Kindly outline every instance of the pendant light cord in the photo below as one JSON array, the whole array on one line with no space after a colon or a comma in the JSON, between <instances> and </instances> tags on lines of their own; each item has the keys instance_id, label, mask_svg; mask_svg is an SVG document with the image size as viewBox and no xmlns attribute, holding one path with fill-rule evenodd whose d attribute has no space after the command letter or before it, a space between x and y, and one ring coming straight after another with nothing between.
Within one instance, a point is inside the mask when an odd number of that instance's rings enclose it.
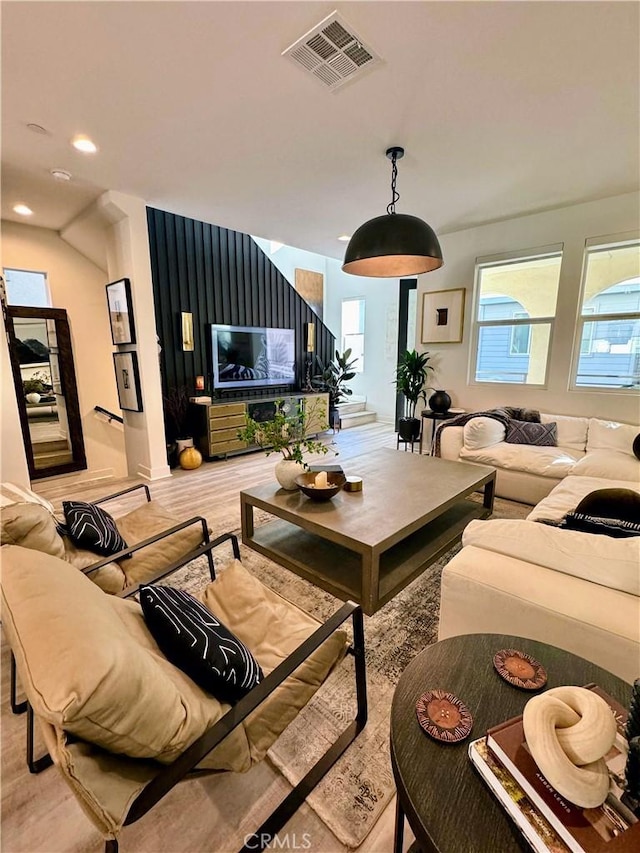
<instances>
[{"instance_id":1,"label":"pendant light cord","mask_svg":"<svg viewBox=\"0 0 640 853\"><path fill-rule=\"evenodd\" d=\"M397 168L397 157L395 152L391 156L392 166L392 178L391 182L392 198L391 202L387 205L387 214L392 215L396 214L395 205L398 200L399 200L400 196L396 189L396 183L398 171Z\"/></svg>"}]
</instances>

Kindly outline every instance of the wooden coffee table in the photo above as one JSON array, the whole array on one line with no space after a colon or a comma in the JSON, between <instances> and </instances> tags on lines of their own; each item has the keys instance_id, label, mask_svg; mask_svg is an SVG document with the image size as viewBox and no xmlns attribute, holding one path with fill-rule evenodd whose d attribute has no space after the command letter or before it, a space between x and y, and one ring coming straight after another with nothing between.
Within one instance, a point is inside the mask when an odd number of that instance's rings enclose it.
<instances>
[{"instance_id":1,"label":"wooden coffee table","mask_svg":"<svg viewBox=\"0 0 640 853\"><path fill-rule=\"evenodd\" d=\"M329 502L315 503L298 491L283 491L275 483L241 491L242 541L248 546L343 600L353 600L361 604L366 615L373 614L461 538L463 529L472 519L488 517L492 512L496 469L485 466L406 454L388 448L346 460L342 463L346 475L363 477L363 491L354 493L341 492ZM263 510L276 518L254 527L254 507ZM473 492L484 487L484 503L466 499Z\"/></svg>"},{"instance_id":2,"label":"wooden coffee table","mask_svg":"<svg viewBox=\"0 0 640 853\"><path fill-rule=\"evenodd\" d=\"M625 707L629 706L632 687L607 671L573 654L540 642L512 636L488 634L475 634L450 638L430 646L416 656L404 671L395 690L391 715L391 760L398 793L394 853L402 851L402 833L405 814L417 840L417 847L424 853L456 853L460 851L493 851L503 853L531 850L522 835L472 765L467 753L469 741L483 736L488 728L522 713L525 704L534 694L511 686L501 679L493 668L493 655L501 649L514 648L529 654L545 666L548 676L547 688L565 685L597 684ZM451 692L466 704L474 718L473 729L468 739L459 743L444 744L431 739L420 727L416 713L416 704L420 696L429 689L440 689Z\"/></svg>"}]
</instances>

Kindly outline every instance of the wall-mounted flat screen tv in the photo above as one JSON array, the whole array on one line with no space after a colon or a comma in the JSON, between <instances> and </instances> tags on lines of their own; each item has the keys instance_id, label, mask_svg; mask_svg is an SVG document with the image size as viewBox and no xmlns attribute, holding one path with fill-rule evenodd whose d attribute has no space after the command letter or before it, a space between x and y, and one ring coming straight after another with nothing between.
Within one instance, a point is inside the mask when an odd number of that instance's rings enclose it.
<instances>
[{"instance_id":1,"label":"wall-mounted flat screen tv","mask_svg":"<svg viewBox=\"0 0 640 853\"><path fill-rule=\"evenodd\" d=\"M291 329L221 325L211 325L212 354L213 358L213 386L218 389L231 389L273 385L293 385L295 381L295 331Z\"/></svg>"}]
</instances>

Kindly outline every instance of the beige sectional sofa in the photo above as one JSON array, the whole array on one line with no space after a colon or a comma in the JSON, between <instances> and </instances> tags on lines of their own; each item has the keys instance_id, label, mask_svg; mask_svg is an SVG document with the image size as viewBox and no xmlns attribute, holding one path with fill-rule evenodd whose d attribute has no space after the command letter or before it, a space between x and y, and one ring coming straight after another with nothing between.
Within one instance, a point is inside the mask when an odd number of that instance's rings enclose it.
<instances>
[{"instance_id":1,"label":"beige sectional sofa","mask_svg":"<svg viewBox=\"0 0 640 853\"><path fill-rule=\"evenodd\" d=\"M538 523L539 519L558 520L576 507L582 498L594 491L605 488L624 488L640 492L640 481L578 475L579 459L573 468L529 514L525 520L491 520L470 522L463 535L463 548L444 569L442 579L439 639L469 633L505 633L539 640L575 653L603 667L630 683L640 675L640 536L618 539L603 535L579 532ZM624 462L624 472L637 471L634 458L616 461L619 450L594 447L592 460L589 449L582 457L587 471L598 471L605 462L605 454L613 454L612 470ZM593 434L601 439L600 421Z\"/></svg>"},{"instance_id":2,"label":"beige sectional sofa","mask_svg":"<svg viewBox=\"0 0 640 853\"><path fill-rule=\"evenodd\" d=\"M557 447L537 446L505 443L505 424L490 417L474 417L462 426L445 424L440 427L438 433L441 458L491 465L497 469L496 496L531 504L536 504L550 493L567 475L640 482L640 461L633 455L633 441L640 431L640 426L593 418L587 418L541 413L541 423L557 423Z\"/></svg>"}]
</instances>

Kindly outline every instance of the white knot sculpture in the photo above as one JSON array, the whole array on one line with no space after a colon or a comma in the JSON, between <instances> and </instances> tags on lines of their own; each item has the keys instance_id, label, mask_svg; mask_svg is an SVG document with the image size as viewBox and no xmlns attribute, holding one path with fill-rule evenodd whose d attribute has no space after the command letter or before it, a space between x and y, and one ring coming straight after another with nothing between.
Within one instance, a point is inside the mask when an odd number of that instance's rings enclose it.
<instances>
[{"instance_id":1,"label":"white knot sculpture","mask_svg":"<svg viewBox=\"0 0 640 853\"><path fill-rule=\"evenodd\" d=\"M573 803L584 808L593 808L603 804L609 789L609 775L603 758L614 743L616 732L616 722L610 707L600 696L585 688L566 686L551 689L529 700L524 709L523 723L526 742L537 765L548 781L560 794Z\"/></svg>"}]
</instances>

